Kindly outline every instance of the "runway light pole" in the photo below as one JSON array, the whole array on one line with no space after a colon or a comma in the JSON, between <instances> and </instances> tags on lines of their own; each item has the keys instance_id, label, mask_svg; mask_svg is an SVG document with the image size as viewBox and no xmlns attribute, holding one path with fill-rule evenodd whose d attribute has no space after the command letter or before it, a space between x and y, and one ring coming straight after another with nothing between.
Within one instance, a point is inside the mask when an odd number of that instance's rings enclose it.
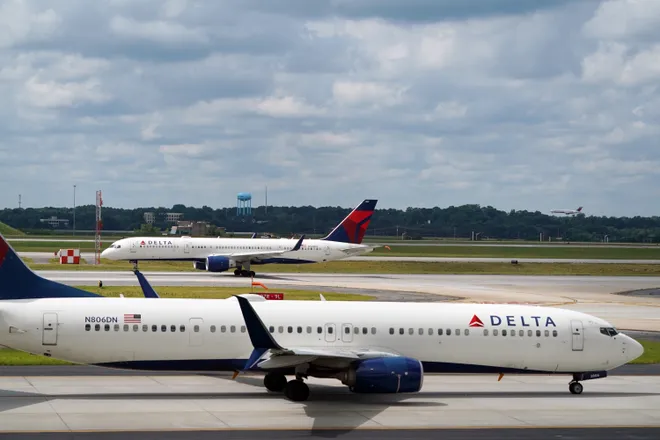
<instances>
[{"instance_id":1,"label":"runway light pole","mask_svg":"<svg viewBox=\"0 0 660 440\"><path fill-rule=\"evenodd\" d=\"M76 186L74 183L73 188L73 234L75 237L76 219Z\"/></svg>"}]
</instances>

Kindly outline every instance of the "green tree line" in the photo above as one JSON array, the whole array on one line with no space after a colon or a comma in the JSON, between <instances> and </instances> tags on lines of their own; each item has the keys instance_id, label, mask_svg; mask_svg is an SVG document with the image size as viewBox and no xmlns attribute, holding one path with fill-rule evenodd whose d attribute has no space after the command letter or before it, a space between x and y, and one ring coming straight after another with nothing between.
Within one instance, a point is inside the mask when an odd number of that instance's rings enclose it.
<instances>
[{"instance_id":1,"label":"green tree line","mask_svg":"<svg viewBox=\"0 0 660 440\"><path fill-rule=\"evenodd\" d=\"M510 240L514 239L537 240L542 232L544 239L570 241L602 241L606 238L611 242L660 242L660 217L614 217L577 215L573 216L552 216L536 211L501 211L490 206L470 205L439 208L377 209L367 232L367 236L402 236L413 239L438 237L449 238L470 238L473 232L478 239ZM250 216L238 216L235 208L222 208L216 209L206 206L200 208L178 204L170 208L158 207L128 209L103 207L103 229L107 231L132 231L144 229L144 212L155 212L154 234L173 225L167 222L165 213L172 212L182 213L185 220L205 221L231 232L247 232L272 233L284 236L295 234L321 235L327 233L347 215L351 209L339 207L285 206L254 207ZM0 210L0 221L26 232L46 232L53 229L41 221L52 216L69 220L68 230L73 228L73 208L43 208L9 209ZM76 230L93 230L95 226L95 206L89 205L76 207Z\"/></svg>"}]
</instances>

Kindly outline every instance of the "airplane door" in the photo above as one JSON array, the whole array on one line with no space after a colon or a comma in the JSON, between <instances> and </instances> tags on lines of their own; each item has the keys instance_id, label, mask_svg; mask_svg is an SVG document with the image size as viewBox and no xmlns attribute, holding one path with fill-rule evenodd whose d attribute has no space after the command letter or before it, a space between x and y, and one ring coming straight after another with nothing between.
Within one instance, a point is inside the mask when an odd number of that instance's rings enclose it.
<instances>
[{"instance_id":1,"label":"airplane door","mask_svg":"<svg viewBox=\"0 0 660 440\"><path fill-rule=\"evenodd\" d=\"M189 335L189 345L194 346L201 346L203 343L203 318L191 318L189 321L190 326Z\"/></svg>"},{"instance_id":2,"label":"airplane door","mask_svg":"<svg viewBox=\"0 0 660 440\"><path fill-rule=\"evenodd\" d=\"M57 345L58 333L58 317L57 313L43 313L42 345L46 345L53 346Z\"/></svg>"},{"instance_id":3,"label":"airplane door","mask_svg":"<svg viewBox=\"0 0 660 440\"><path fill-rule=\"evenodd\" d=\"M331 254L330 248L331 247L327 246L325 248L325 255L328 256Z\"/></svg>"},{"instance_id":4,"label":"airplane door","mask_svg":"<svg viewBox=\"0 0 660 440\"><path fill-rule=\"evenodd\" d=\"M325 324L325 338L326 342L335 342L336 338L335 329L335 324Z\"/></svg>"},{"instance_id":5,"label":"airplane door","mask_svg":"<svg viewBox=\"0 0 660 440\"><path fill-rule=\"evenodd\" d=\"M136 253L138 245L138 244L137 240L131 240L130 248L130 252L132 253Z\"/></svg>"},{"instance_id":6,"label":"airplane door","mask_svg":"<svg viewBox=\"0 0 660 440\"><path fill-rule=\"evenodd\" d=\"M342 324L342 327L341 338L343 342L352 342L353 338L353 326L350 324Z\"/></svg>"},{"instance_id":7,"label":"airplane door","mask_svg":"<svg viewBox=\"0 0 660 440\"><path fill-rule=\"evenodd\" d=\"M184 253L190 253L190 251L191 245L189 241L184 241Z\"/></svg>"},{"instance_id":8,"label":"airplane door","mask_svg":"<svg viewBox=\"0 0 660 440\"><path fill-rule=\"evenodd\" d=\"M584 342L583 327L582 322L574 319L571 323L572 329L571 327L572 333L572 351L582 351L584 347Z\"/></svg>"}]
</instances>

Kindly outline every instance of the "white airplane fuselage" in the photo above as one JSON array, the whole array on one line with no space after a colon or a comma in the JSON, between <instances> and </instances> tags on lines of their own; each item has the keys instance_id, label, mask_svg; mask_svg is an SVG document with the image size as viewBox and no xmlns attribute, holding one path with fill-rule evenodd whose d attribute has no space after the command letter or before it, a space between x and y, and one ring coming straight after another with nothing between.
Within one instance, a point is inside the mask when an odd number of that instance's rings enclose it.
<instances>
[{"instance_id":1,"label":"white airplane fuselage","mask_svg":"<svg viewBox=\"0 0 660 440\"><path fill-rule=\"evenodd\" d=\"M256 261L252 260L250 264L267 264L271 263L290 264L316 263L337 260L367 253L372 251L374 247L368 245L337 242L325 240L309 239L303 240L300 250L290 251L296 244L298 240L294 239L264 239L258 238L250 239L228 238L186 237L137 237L122 239L114 242L112 246L103 251L101 257L113 260L160 260L183 261L202 261L211 255L217 255L226 256L231 259L233 255L264 252L282 251L282 254L275 256L267 256Z\"/></svg>"},{"instance_id":2,"label":"white airplane fuselage","mask_svg":"<svg viewBox=\"0 0 660 440\"><path fill-rule=\"evenodd\" d=\"M611 370L640 356L643 350L640 344L622 333L606 334L613 327L604 320L578 312L555 308L515 305L312 301L267 301L250 303L274 338L281 346L342 349L351 347L395 353L421 361L425 372L506 372L511 370L525 372L569 373ZM253 349L239 305L235 298L225 300L114 298L48 298L0 301L0 326L0 344L19 350L78 363L142 369L231 371L242 368ZM140 322L133 322L132 314L140 314ZM469 327L476 318L481 327Z\"/></svg>"}]
</instances>

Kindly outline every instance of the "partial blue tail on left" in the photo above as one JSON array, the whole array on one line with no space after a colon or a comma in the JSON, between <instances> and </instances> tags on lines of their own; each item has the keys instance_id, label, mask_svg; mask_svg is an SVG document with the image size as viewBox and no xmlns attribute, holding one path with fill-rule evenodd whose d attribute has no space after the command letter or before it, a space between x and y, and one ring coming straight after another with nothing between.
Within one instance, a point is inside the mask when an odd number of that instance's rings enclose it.
<instances>
[{"instance_id":1,"label":"partial blue tail on left","mask_svg":"<svg viewBox=\"0 0 660 440\"><path fill-rule=\"evenodd\" d=\"M43 298L63 298L102 297L102 296L40 277L29 268L25 264L20 258L2 235L0 233L0 300L36 299Z\"/></svg>"}]
</instances>

